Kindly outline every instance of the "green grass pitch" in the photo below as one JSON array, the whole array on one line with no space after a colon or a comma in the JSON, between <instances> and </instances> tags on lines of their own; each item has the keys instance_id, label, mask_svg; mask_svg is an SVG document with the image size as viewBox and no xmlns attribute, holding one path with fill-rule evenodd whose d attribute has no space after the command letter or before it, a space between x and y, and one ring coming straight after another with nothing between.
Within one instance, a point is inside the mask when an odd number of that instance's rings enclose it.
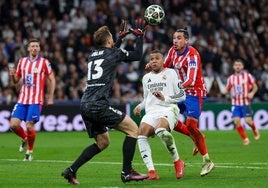
<instances>
[{"instance_id":1,"label":"green grass pitch","mask_svg":"<svg viewBox=\"0 0 268 188\"><path fill-rule=\"evenodd\" d=\"M201 165L202 159L199 154L193 157L191 153L193 146L192 141L187 137L173 131L180 157L186 162L185 175L180 181L175 178L174 167L171 159L158 137L150 138L150 140L155 166L160 176L160 180L156 181L146 181L122 183L120 177L122 155L121 148L124 135L117 131L110 131L111 143L109 147L79 169L77 176L81 184L77 187L84 188L117 188L126 187L130 188L143 187L154 187L169 188L178 187L185 188L190 187L197 188L218 187L216 188L259 187L268 187L268 132L262 129L260 141L255 141L251 131L246 131L249 137L251 142L249 146L243 146L241 140L236 131L204 131L209 152L211 159L215 162L216 167L211 173L204 177L200 177ZM31 162L23 162L24 153L19 153L18 148L21 140L13 133L0 133L0 188L59 188L70 187L66 180L61 177L61 173L63 169L71 164L87 145L91 144L94 140L88 138L86 132L65 132L61 133L51 132L38 132L34 153L34 160ZM147 173L146 167L143 163L137 147L133 163L134 168L138 171L143 173Z\"/></svg>"}]
</instances>

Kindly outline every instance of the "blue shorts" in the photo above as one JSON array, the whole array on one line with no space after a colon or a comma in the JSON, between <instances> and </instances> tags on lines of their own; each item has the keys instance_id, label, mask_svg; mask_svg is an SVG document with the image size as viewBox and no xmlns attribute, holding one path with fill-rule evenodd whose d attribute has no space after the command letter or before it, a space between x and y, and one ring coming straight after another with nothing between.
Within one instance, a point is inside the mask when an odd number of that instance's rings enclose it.
<instances>
[{"instance_id":1,"label":"blue shorts","mask_svg":"<svg viewBox=\"0 0 268 188\"><path fill-rule=\"evenodd\" d=\"M181 102L178 102L178 106L180 110L180 113L186 116L187 117L192 117L196 119L198 119L201 113L202 108L203 98L201 98L197 96L193 96L186 94L186 100Z\"/></svg>"},{"instance_id":2,"label":"blue shorts","mask_svg":"<svg viewBox=\"0 0 268 188\"><path fill-rule=\"evenodd\" d=\"M237 106L233 105L231 109L232 113L232 117L235 118L233 117L238 117L242 118L247 117L252 117L253 113L251 107L248 105L241 106Z\"/></svg>"},{"instance_id":3,"label":"blue shorts","mask_svg":"<svg viewBox=\"0 0 268 188\"><path fill-rule=\"evenodd\" d=\"M23 121L29 121L38 122L40 118L41 109L41 105L37 104L25 104L17 103L14 107L12 112L11 117L17 118Z\"/></svg>"}]
</instances>

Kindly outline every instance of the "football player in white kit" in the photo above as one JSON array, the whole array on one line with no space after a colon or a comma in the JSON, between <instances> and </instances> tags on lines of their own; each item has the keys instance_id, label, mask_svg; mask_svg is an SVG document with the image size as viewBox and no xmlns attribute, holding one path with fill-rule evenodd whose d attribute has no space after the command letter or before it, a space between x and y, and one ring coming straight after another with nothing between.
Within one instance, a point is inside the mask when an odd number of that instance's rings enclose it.
<instances>
[{"instance_id":1,"label":"football player in white kit","mask_svg":"<svg viewBox=\"0 0 268 188\"><path fill-rule=\"evenodd\" d=\"M184 172L184 162L180 158L176 146L175 141L171 133L174 127L178 123L179 110L177 102L185 100L185 93L180 84L180 81L174 69L166 68L163 67L164 58L162 54L159 50L155 50L150 53L150 63L152 70L143 77L142 81L144 94L144 100L134 108L134 113L136 116L140 116L143 109L145 110L145 114L142 118L139 128L138 144L141 156L148 170L148 180L158 180L159 176L154 167L150 146L148 138L155 135L159 137L162 142L167 149L173 160L177 179L183 178Z\"/></svg>"}]
</instances>

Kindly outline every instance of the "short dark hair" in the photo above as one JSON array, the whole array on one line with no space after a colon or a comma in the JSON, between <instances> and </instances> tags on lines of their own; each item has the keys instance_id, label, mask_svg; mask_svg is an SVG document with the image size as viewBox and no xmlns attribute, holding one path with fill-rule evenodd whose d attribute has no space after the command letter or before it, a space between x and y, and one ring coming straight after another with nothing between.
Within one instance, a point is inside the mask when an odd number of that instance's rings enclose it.
<instances>
[{"instance_id":1,"label":"short dark hair","mask_svg":"<svg viewBox=\"0 0 268 188\"><path fill-rule=\"evenodd\" d=\"M188 39L189 39L189 31L188 33L186 26L185 28L181 28L176 30L176 32L182 32L183 33L185 38Z\"/></svg>"},{"instance_id":2,"label":"short dark hair","mask_svg":"<svg viewBox=\"0 0 268 188\"><path fill-rule=\"evenodd\" d=\"M30 39L27 44L27 48L30 44L30 43L35 42L41 43L40 42L38 39L34 38L32 39Z\"/></svg>"},{"instance_id":3,"label":"short dark hair","mask_svg":"<svg viewBox=\"0 0 268 188\"><path fill-rule=\"evenodd\" d=\"M162 54L160 50L159 49L155 49L151 51L150 54L157 53L161 53Z\"/></svg>"},{"instance_id":4,"label":"short dark hair","mask_svg":"<svg viewBox=\"0 0 268 188\"><path fill-rule=\"evenodd\" d=\"M243 64L244 66L244 63L242 59L238 58L234 60L233 63L235 62L239 62Z\"/></svg>"}]
</instances>

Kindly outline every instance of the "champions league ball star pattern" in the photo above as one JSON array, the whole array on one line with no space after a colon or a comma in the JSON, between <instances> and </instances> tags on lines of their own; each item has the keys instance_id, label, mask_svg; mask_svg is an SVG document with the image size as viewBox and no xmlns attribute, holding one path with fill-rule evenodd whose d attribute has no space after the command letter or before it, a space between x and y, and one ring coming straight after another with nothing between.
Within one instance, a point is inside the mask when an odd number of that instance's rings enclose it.
<instances>
[{"instance_id":1,"label":"champions league ball star pattern","mask_svg":"<svg viewBox=\"0 0 268 188\"><path fill-rule=\"evenodd\" d=\"M151 6L147 7L144 13L144 18L148 24L153 25L157 25L161 23L161 21L162 23L165 17L165 13L162 7L158 5L149 5Z\"/></svg>"}]
</instances>

